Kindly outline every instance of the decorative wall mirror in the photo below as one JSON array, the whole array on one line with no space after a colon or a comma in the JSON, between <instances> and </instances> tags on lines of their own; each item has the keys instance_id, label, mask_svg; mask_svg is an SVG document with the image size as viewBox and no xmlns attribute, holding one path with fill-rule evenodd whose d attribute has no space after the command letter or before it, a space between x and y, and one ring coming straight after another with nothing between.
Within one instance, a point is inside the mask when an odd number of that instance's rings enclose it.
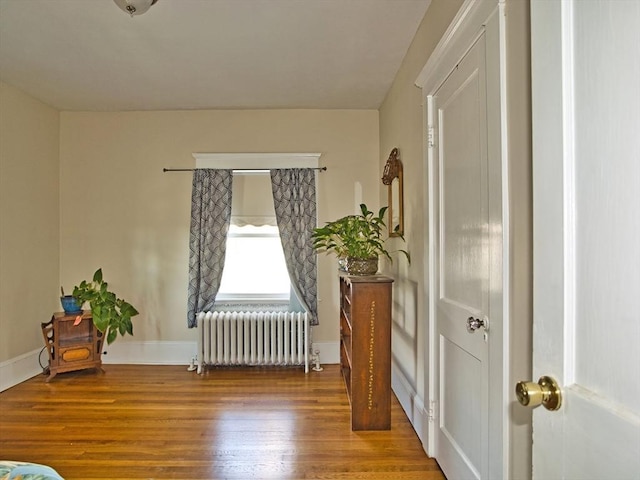
<instances>
[{"instance_id":1,"label":"decorative wall mirror","mask_svg":"<svg viewBox=\"0 0 640 480\"><path fill-rule=\"evenodd\" d=\"M385 165L382 180L383 184L388 185L388 227L390 236L402 236L404 233L403 218L403 171L402 164L399 157L399 152L397 148L393 148Z\"/></svg>"}]
</instances>

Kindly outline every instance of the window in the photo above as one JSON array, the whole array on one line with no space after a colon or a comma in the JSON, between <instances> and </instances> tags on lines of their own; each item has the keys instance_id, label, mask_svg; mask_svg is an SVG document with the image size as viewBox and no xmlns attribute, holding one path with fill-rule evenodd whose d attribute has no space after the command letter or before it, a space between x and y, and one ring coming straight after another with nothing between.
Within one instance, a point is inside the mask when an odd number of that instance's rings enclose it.
<instances>
[{"instance_id":1,"label":"window","mask_svg":"<svg viewBox=\"0 0 640 480\"><path fill-rule=\"evenodd\" d=\"M219 292L216 298L217 303L222 302L229 303L274 304L289 303L291 287L275 217L271 187L271 180L268 172L234 173L233 181L232 212L231 223L227 238L225 263Z\"/></svg>"},{"instance_id":2,"label":"window","mask_svg":"<svg viewBox=\"0 0 640 480\"><path fill-rule=\"evenodd\" d=\"M232 216L230 230L227 240L225 263L220 288L216 296L216 310L230 310L234 308L267 308L282 311L304 311L302 306L291 287L276 225L272 191L269 170L276 168L318 168L320 153L193 153L197 168L220 168L233 170Z\"/></svg>"},{"instance_id":3,"label":"window","mask_svg":"<svg viewBox=\"0 0 640 480\"><path fill-rule=\"evenodd\" d=\"M228 236L225 263L221 284L217 299L221 301L276 302L289 301L291 287L277 226L265 225L259 226L249 225L243 226L231 225Z\"/></svg>"}]
</instances>

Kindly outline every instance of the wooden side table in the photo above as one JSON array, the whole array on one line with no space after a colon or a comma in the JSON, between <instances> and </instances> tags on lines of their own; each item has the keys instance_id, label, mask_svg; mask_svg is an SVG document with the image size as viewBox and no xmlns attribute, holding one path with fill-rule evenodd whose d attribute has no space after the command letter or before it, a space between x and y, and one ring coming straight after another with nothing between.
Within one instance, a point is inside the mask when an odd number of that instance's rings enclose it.
<instances>
[{"instance_id":1,"label":"wooden side table","mask_svg":"<svg viewBox=\"0 0 640 480\"><path fill-rule=\"evenodd\" d=\"M41 325L43 335L49 358L48 377L45 382L49 382L57 373L66 372L90 368L96 368L102 371L101 355L104 342L103 333L96 328L93 322L91 311L85 311L77 315L60 312L54 313L50 321Z\"/></svg>"}]
</instances>

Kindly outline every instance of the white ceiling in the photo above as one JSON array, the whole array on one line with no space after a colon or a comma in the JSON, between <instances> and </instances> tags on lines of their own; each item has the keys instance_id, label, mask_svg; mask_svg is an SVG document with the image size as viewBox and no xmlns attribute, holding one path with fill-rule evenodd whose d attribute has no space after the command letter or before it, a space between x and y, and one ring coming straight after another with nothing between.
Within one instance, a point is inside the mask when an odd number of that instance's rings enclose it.
<instances>
[{"instance_id":1,"label":"white ceiling","mask_svg":"<svg viewBox=\"0 0 640 480\"><path fill-rule=\"evenodd\" d=\"M159 0L147 13L132 18L119 9L112 0L0 0L0 79L62 111L112 111L235 108L314 108L377 109L383 100L431 0Z\"/></svg>"}]
</instances>

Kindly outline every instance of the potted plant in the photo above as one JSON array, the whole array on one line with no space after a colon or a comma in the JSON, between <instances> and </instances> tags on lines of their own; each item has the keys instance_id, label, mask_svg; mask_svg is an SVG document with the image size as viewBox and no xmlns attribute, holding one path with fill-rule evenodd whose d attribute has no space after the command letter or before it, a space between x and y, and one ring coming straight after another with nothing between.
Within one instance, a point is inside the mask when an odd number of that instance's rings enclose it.
<instances>
[{"instance_id":1,"label":"potted plant","mask_svg":"<svg viewBox=\"0 0 640 480\"><path fill-rule=\"evenodd\" d=\"M328 223L321 227L315 228L312 235L314 248L319 252L332 253L338 256L340 266L348 273L356 275L371 275L376 273L378 269L378 258L382 255L392 260L391 253L385 248L383 235L386 230L384 216L388 207L382 207L377 214L369 210L365 204L360 204L361 213L357 215L349 215ZM404 254L409 262L411 255L405 250L396 250Z\"/></svg>"},{"instance_id":2,"label":"potted plant","mask_svg":"<svg viewBox=\"0 0 640 480\"><path fill-rule=\"evenodd\" d=\"M118 297L112 292L108 290L108 283L103 280L102 272L101 268L94 273L92 282L88 282L84 280L78 285L74 287L72 296L76 299L77 303L80 307L88 301L92 313L93 321L97 329L105 335L109 345L117 338L119 332L123 337L127 333L133 336L133 326L131 318L139 313L133 306L124 300Z\"/></svg>"}]
</instances>

